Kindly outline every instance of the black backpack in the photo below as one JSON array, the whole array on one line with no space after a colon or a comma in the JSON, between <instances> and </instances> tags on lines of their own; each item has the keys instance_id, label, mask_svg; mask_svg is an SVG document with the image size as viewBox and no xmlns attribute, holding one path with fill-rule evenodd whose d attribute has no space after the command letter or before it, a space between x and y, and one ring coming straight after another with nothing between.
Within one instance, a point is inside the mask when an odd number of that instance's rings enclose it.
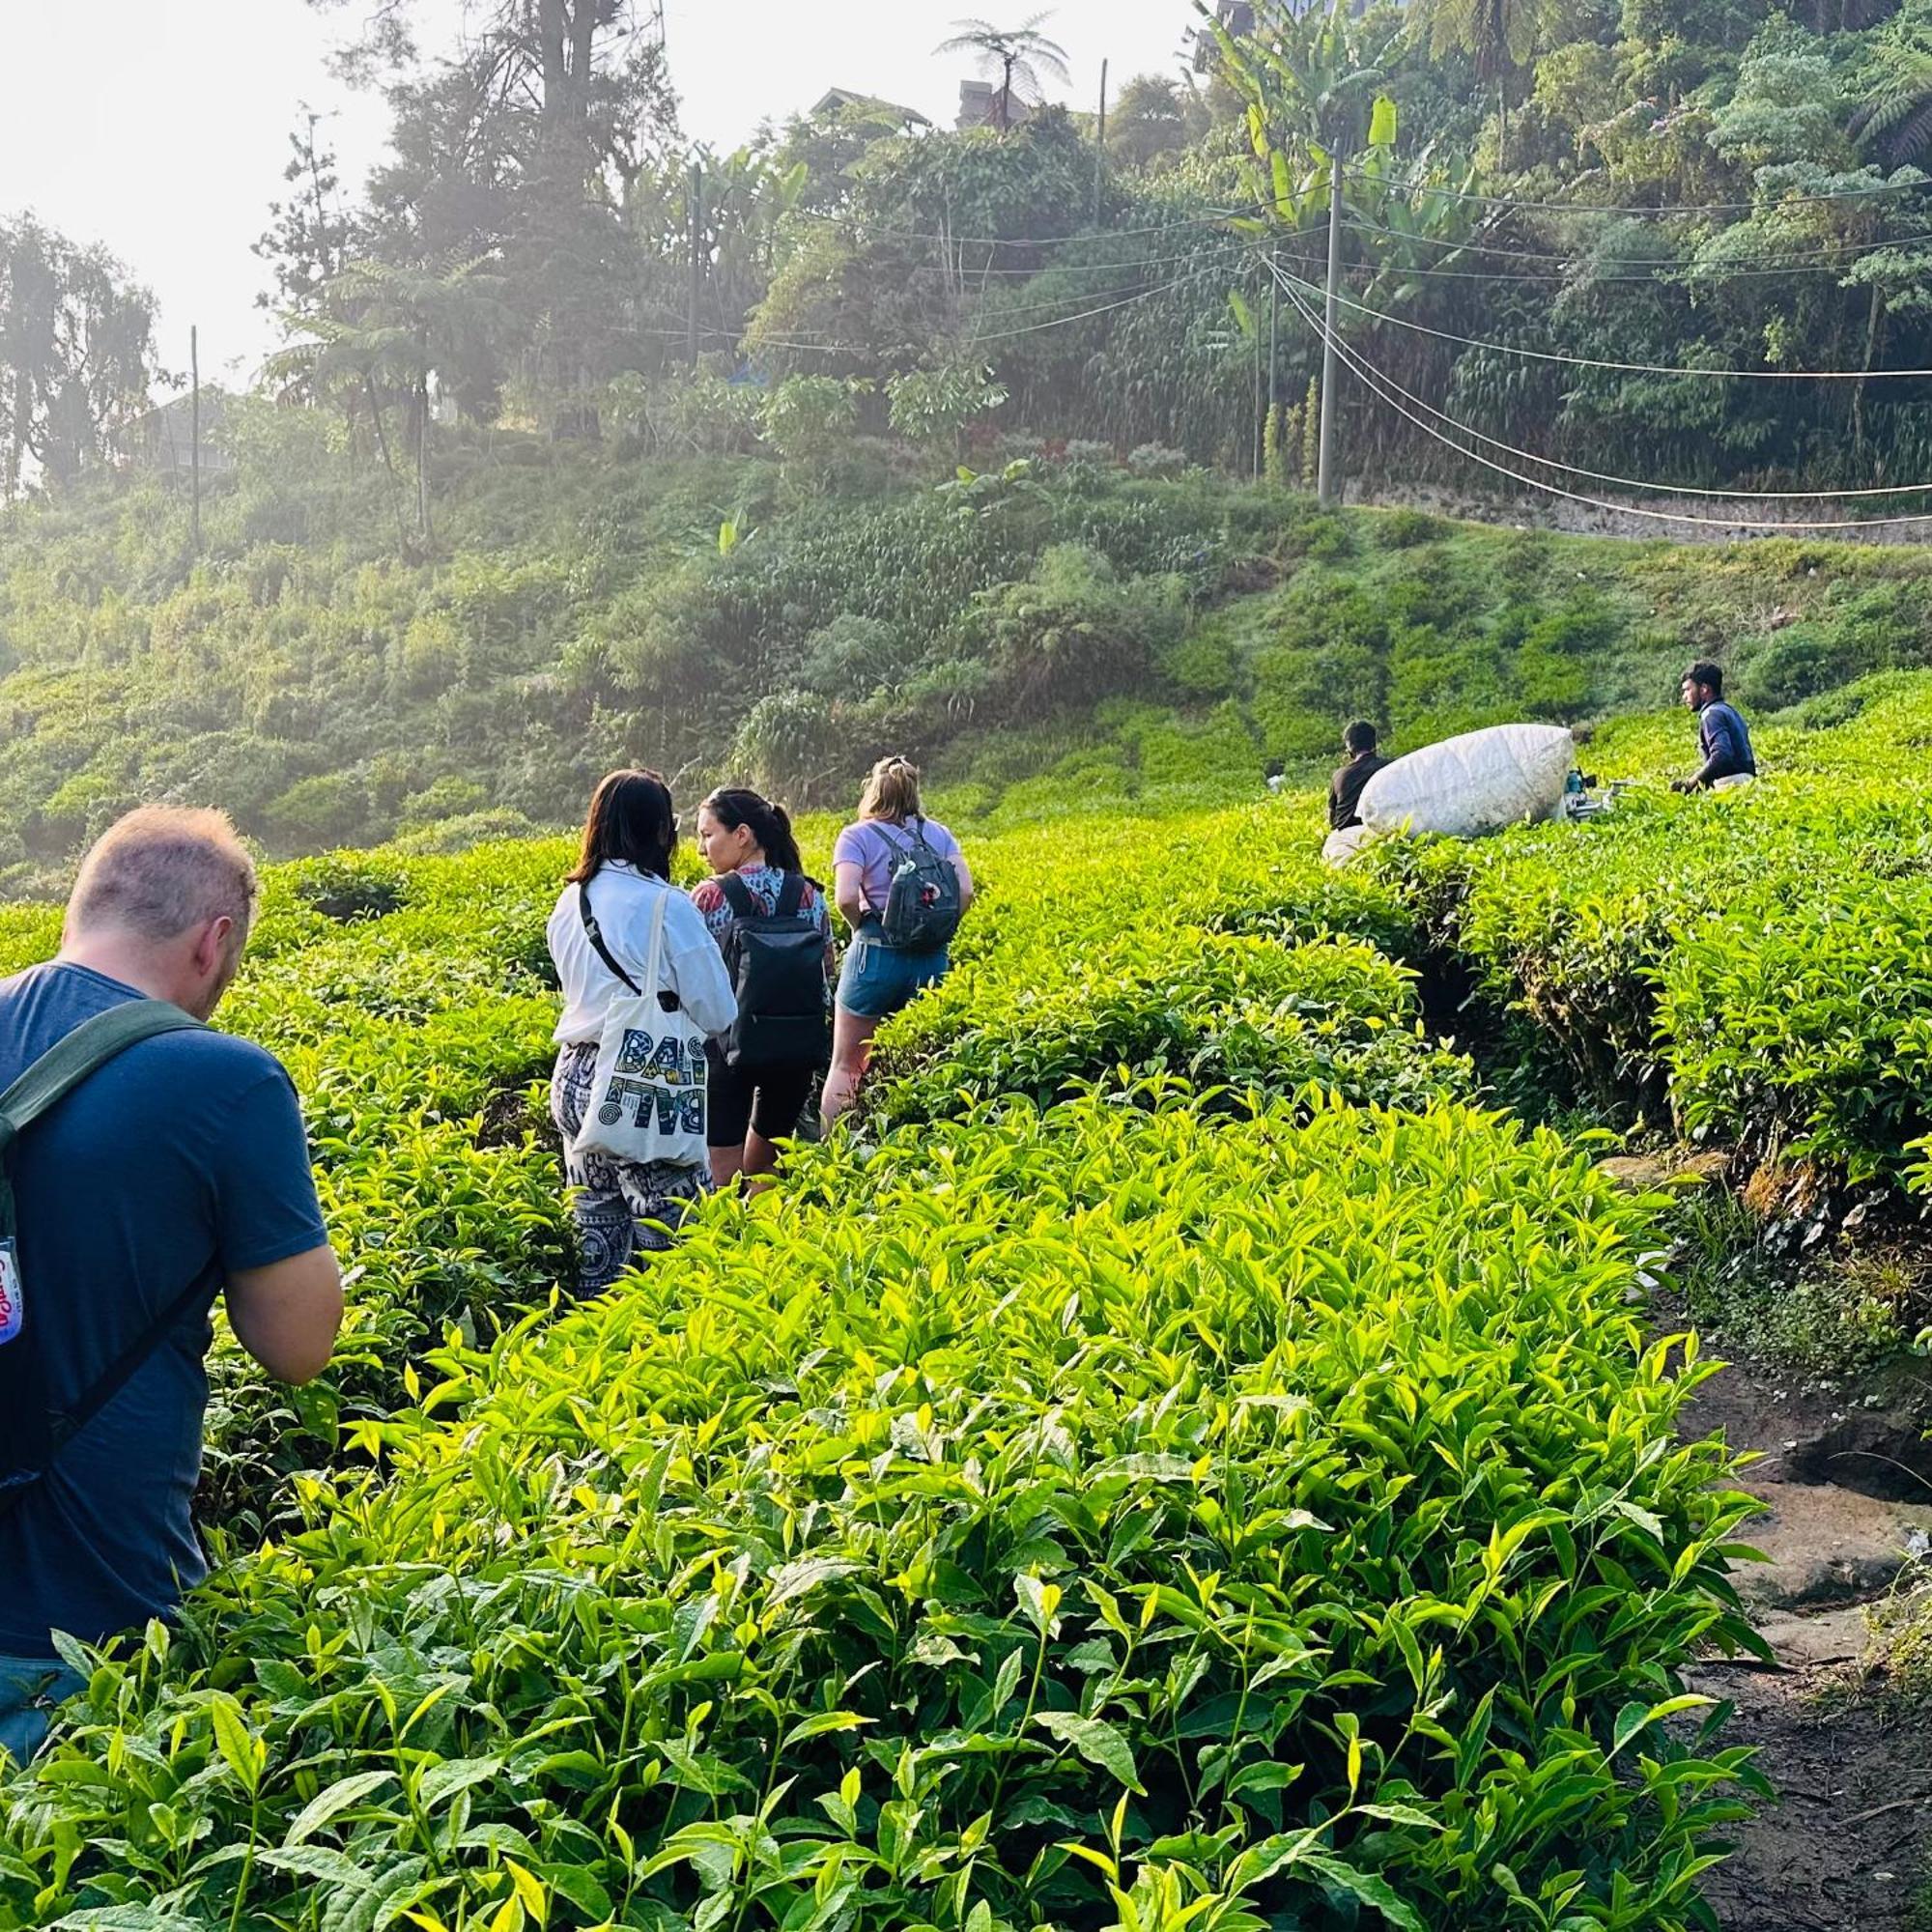
<instances>
[{"instance_id":1,"label":"black backpack","mask_svg":"<svg viewBox=\"0 0 1932 1932\"><path fill-rule=\"evenodd\" d=\"M724 874L719 881L734 917L723 939L724 957L738 1000L738 1018L719 1043L727 1065L752 1071L824 1063L829 1056L825 989L825 935L815 921L802 910L807 880L801 873L787 872L774 911L768 913L737 873Z\"/></svg>"},{"instance_id":2,"label":"black backpack","mask_svg":"<svg viewBox=\"0 0 1932 1932\"><path fill-rule=\"evenodd\" d=\"M881 833L900 855L893 870L887 904L881 921L886 943L899 951L929 953L946 948L957 932L963 914L958 875L952 862L941 854L924 838L925 819L917 816L906 829L912 843L900 848L880 824Z\"/></svg>"},{"instance_id":3,"label":"black backpack","mask_svg":"<svg viewBox=\"0 0 1932 1932\"><path fill-rule=\"evenodd\" d=\"M74 1028L30 1066L0 1096L0 1516L6 1515L30 1486L41 1479L59 1452L109 1401L214 1282L215 1264L190 1283L180 1297L113 1359L102 1375L65 1411L51 1406L33 1307L41 1286L23 1280L17 1245L17 1224L9 1160L14 1139L107 1062L134 1043L169 1032L198 1029L202 1024L169 1002L137 999L109 1008Z\"/></svg>"}]
</instances>

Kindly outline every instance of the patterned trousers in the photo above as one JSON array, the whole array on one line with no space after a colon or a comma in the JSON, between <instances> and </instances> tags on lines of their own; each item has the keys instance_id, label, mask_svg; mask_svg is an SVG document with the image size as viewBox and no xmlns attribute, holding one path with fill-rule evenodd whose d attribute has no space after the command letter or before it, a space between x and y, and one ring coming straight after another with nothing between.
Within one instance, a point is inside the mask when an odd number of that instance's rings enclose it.
<instances>
[{"instance_id":1,"label":"patterned trousers","mask_svg":"<svg viewBox=\"0 0 1932 1932\"><path fill-rule=\"evenodd\" d=\"M566 1178L573 1191L572 1212L580 1244L580 1292L592 1294L610 1286L647 1255L670 1248L690 1208L712 1190L708 1168L622 1161L601 1153L577 1154L571 1151L593 1088L598 1050L596 1042L582 1042L562 1047L552 1078L551 1114L564 1141Z\"/></svg>"}]
</instances>

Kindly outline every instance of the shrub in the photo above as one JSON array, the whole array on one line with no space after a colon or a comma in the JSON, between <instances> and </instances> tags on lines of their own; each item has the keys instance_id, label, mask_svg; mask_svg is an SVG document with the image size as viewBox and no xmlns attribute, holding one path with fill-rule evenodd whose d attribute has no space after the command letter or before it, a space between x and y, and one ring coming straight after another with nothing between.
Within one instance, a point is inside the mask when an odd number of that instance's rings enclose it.
<instances>
[{"instance_id":1,"label":"shrub","mask_svg":"<svg viewBox=\"0 0 1932 1932\"><path fill-rule=\"evenodd\" d=\"M384 916L399 909L407 901L408 888L404 875L392 867L359 857L340 854L299 862L283 869L279 883L299 902L332 920L346 922Z\"/></svg>"},{"instance_id":2,"label":"shrub","mask_svg":"<svg viewBox=\"0 0 1932 1932\"><path fill-rule=\"evenodd\" d=\"M1188 467L1185 451L1151 441L1137 446L1127 456L1127 468L1137 475L1151 477L1170 477L1179 475Z\"/></svg>"},{"instance_id":3,"label":"shrub","mask_svg":"<svg viewBox=\"0 0 1932 1932\"><path fill-rule=\"evenodd\" d=\"M1394 551L1407 550L1435 540L1447 534L1451 527L1444 520L1425 512L1408 508L1398 508L1381 514L1375 519L1373 527L1378 541L1382 548Z\"/></svg>"},{"instance_id":4,"label":"shrub","mask_svg":"<svg viewBox=\"0 0 1932 1932\"><path fill-rule=\"evenodd\" d=\"M1735 682L1735 695L1741 702L1778 711L1817 696L1849 681L1861 668L1852 644L1819 626L1799 624L1777 633L1744 652Z\"/></svg>"},{"instance_id":5,"label":"shrub","mask_svg":"<svg viewBox=\"0 0 1932 1932\"><path fill-rule=\"evenodd\" d=\"M498 808L457 814L423 826L395 839L393 849L405 855L423 857L465 853L480 845L528 839L538 836L539 829L524 812Z\"/></svg>"},{"instance_id":6,"label":"shrub","mask_svg":"<svg viewBox=\"0 0 1932 1932\"><path fill-rule=\"evenodd\" d=\"M1474 1086L1468 1062L1421 1040L1411 1029L1416 1006L1409 976L1366 946L1326 943L1288 949L1258 939L1198 933L1185 939L1131 937L1065 960L1045 975L1031 961L1012 979L990 968L959 976L884 1031L866 1105L882 1126L945 1118L1009 1094L1045 1105L1094 1083L1112 1082L1154 1095L1168 1092L1157 1076L1170 1076L1202 1094L1201 1106L1249 1110L1315 1087L1361 1103L1422 1105L1437 1095L1467 1095Z\"/></svg>"},{"instance_id":7,"label":"shrub","mask_svg":"<svg viewBox=\"0 0 1932 1932\"><path fill-rule=\"evenodd\" d=\"M1095 1102L894 1136L875 1151L804 1151L781 1211L721 1207L669 1264L544 1334L443 1351L435 1402L459 1419L399 1418L376 1430L394 1473L316 1493L317 1528L231 1566L177 1635L95 1665L66 1738L13 1788L0 1901L47 1919L164 1895L176 1916L288 1919L408 1909L472 1923L524 1897L558 1923L729 1916L775 1927L831 1893L853 1930L1105 1922L1111 1884L1174 1883L1239 1913L1316 1921L1342 1896L1403 1927L1492 1921L1547 1890L1662 1932L1692 1922L1685 1866L1732 1806L1745 1757L1674 1736L1681 1667L1703 1643L1745 1640L1719 1554L1749 1504L1716 1488L1722 1452L1673 1439L1689 1374L1648 1350L1625 1298L1653 1231L1576 1154L1458 1107L1406 1116L1333 1108L1225 1126ZM191 1793L192 1859L175 1842Z\"/></svg>"},{"instance_id":8,"label":"shrub","mask_svg":"<svg viewBox=\"0 0 1932 1932\"><path fill-rule=\"evenodd\" d=\"M369 798L363 781L352 774L328 774L301 779L268 806L263 815L269 833L282 847L295 849L342 846L353 842L365 830L369 815Z\"/></svg>"},{"instance_id":9,"label":"shrub","mask_svg":"<svg viewBox=\"0 0 1932 1932\"><path fill-rule=\"evenodd\" d=\"M895 685L909 671L917 654L897 629L882 619L842 612L807 639L797 675L799 686L827 698L857 698L879 688Z\"/></svg>"},{"instance_id":10,"label":"shrub","mask_svg":"<svg viewBox=\"0 0 1932 1932\"><path fill-rule=\"evenodd\" d=\"M489 794L483 786L472 781L447 774L428 786L402 799L399 810L399 827L407 833L446 820L473 814L484 810L489 805Z\"/></svg>"},{"instance_id":11,"label":"shrub","mask_svg":"<svg viewBox=\"0 0 1932 1932\"><path fill-rule=\"evenodd\" d=\"M1104 556L1079 546L1059 545L1044 553L1033 580L982 595L974 613L974 627L983 645L1006 715L1018 718L1041 706L1084 703L1146 685L1158 654L1179 638L1184 620L1184 593L1178 579L1119 578Z\"/></svg>"},{"instance_id":12,"label":"shrub","mask_svg":"<svg viewBox=\"0 0 1932 1932\"><path fill-rule=\"evenodd\" d=\"M776 796L795 799L803 806L825 798L834 774L826 765L835 738L831 708L822 697L804 693L773 693L759 699L740 725L733 744L731 757L734 770L756 788Z\"/></svg>"}]
</instances>

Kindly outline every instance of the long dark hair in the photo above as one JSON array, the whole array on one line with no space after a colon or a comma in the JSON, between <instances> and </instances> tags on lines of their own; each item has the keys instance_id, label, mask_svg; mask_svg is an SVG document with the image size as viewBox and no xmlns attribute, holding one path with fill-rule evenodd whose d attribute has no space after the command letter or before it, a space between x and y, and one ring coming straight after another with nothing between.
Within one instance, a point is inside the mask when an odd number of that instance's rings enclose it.
<instances>
[{"instance_id":1,"label":"long dark hair","mask_svg":"<svg viewBox=\"0 0 1932 1932\"><path fill-rule=\"evenodd\" d=\"M725 787L712 791L703 801L701 809L712 813L727 831L748 826L769 864L783 872L804 872L804 866L801 852L786 810L751 788Z\"/></svg>"},{"instance_id":2,"label":"long dark hair","mask_svg":"<svg viewBox=\"0 0 1932 1932\"><path fill-rule=\"evenodd\" d=\"M666 780L656 771L630 769L610 773L598 784L590 802L579 864L568 876L573 883L587 883L604 864L618 860L668 881L677 837L673 801Z\"/></svg>"}]
</instances>

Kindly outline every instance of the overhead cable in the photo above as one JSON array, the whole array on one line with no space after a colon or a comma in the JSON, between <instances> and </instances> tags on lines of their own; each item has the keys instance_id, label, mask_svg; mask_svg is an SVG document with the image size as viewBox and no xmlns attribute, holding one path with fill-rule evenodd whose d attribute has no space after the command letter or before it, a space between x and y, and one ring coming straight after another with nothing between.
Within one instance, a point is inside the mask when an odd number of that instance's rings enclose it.
<instances>
[{"instance_id":1,"label":"overhead cable","mask_svg":"<svg viewBox=\"0 0 1932 1932\"><path fill-rule=\"evenodd\" d=\"M1781 209L1813 205L1829 205L1932 187L1932 180L1920 174L1909 182L1894 181L1832 191L1780 196L1747 201L1662 206L1627 206L1551 202L1492 196L1419 182L1394 182L1344 167L1344 176L1368 185L1514 212L1529 212L1579 215L1610 214L1637 218L1677 218L1693 215L1760 212L1768 206Z\"/></svg>"},{"instance_id":2,"label":"overhead cable","mask_svg":"<svg viewBox=\"0 0 1932 1932\"><path fill-rule=\"evenodd\" d=\"M1757 491L1662 482L1597 471L1526 450L1480 431L1425 400L1383 369L1377 370L1381 379L1409 402L1451 429L1501 452L1584 480L1670 496L1688 495L1735 501L1800 501L1869 499L1932 493L1932 483L1798 491ZM1302 283L1310 307L1319 292ZM1285 289L1292 278L1282 278Z\"/></svg>"},{"instance_id":3,"label":"overhead cable","mask_svg":"<svg viewBox=\"0 0 1932 1932\"><path fill-rule=\"evenodd\" d=\"M1379 373L1361 361L1338 334L1333 339L1338 355L1377 397L1431 438L1470 462L1545 494L1607 512L1655 522L1729 531L1747 529L1770 532L1860 530L1932 523L1932 512L1869 519L1827 520L1767 520L1708 518L1589 496L1515 469L1455 441L1382 387ZM1290 291L1290 298L1306 323L1325 341L1329 339L1321 322L1296 291Z\"/></svg>"},{"instance_id":4,"label":"overhead cable","mask_svg":"<svg viewBox=\"0 0 1932 1932\"><path fill-rule=\"evenodd\" d=\"M1761 370L1637 363L1573 355L1467 336L1437 328L1367 305L1337 291L1338 303L1374 320L1464 347L1566 366L1627 374L1739 380L1800 381L1889 381L1932 379L1932 369L1845 370ZM1304 289L1317 296L1322 293L1313 282L1303 282Z\"/></svg>"}]
</instances>

